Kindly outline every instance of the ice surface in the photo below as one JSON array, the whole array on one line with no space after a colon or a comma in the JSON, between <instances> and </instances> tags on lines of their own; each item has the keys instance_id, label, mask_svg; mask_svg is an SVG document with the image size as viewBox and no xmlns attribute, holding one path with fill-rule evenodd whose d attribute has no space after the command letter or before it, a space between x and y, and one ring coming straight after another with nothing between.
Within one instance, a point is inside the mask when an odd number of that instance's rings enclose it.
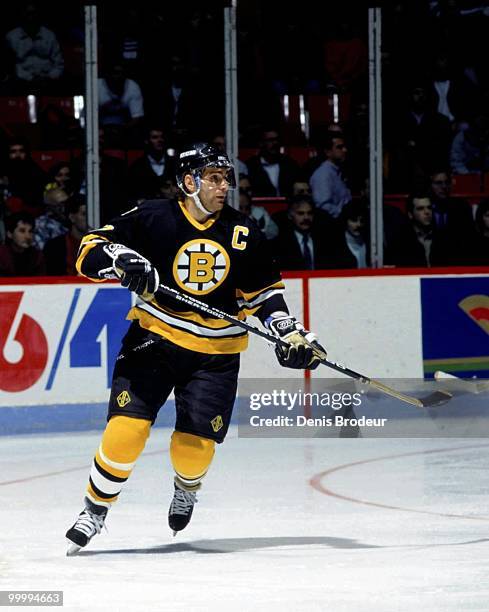
<instances>
[{"instance_id":1,"label":"ice surface","mask_svg":"<svg viewBox=\"0 0 489 612\"><path fill-rule=\"evenodd\" d=\"M117 504L111 509L107 522L108 532L96 537L80 556L67 558L64 534L80 510L91 458L99 443L100 433L65 434L0 438L0 590L43 589L64 590L64 609L86 611L97 610L140 611L146 610L381 611L432 611L489 610L489 584L487 578L489 511L487 504L489 447L485 440L373 439L239 439L233 429L225 443L219 446L189 527L173 539L165 519L173 487L168 451L169 429L156 429Z\"/></svg>"}]
</instances>

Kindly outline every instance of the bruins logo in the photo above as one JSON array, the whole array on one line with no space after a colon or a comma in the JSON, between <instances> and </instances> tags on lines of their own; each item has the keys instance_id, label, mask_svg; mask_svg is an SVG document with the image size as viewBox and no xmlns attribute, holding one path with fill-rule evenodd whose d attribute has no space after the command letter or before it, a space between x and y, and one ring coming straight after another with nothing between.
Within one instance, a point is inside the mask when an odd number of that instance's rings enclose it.
<instances>
[{"instance_id":1,"label":"bruins logo","mask_svg":"<svg viewBox=\"0 0 489 612\"><path fill-rule=\"evenodd\" d=\"M183 245L176 255L173 266L173 273L175 280L179 287L190 293L201 295L211 292L224 282L229 272L230 266L229 256L224 248L216 242L209 240L191 240Z\"/></svg>"}]
</instances>

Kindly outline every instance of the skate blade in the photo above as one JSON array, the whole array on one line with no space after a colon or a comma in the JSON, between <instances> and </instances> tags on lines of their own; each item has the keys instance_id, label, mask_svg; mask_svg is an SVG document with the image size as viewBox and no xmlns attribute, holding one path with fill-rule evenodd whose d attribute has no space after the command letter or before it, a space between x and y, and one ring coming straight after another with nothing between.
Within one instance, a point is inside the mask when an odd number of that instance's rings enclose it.
<instances>
[{"instance_id":1,"label":"skate blade","mask_svg":"<svg viewBox=\"0 0 489 612\"><path fill-rule=\"evenodd\" d=\"M177 535L178 531L174 530L173 531L173 537L175 537Z\"/></svg>"},{"instance_id":2,"label":"skate blade","mask_svg":"<svg viewBox=\"0 0 489 612\"><path fill-rule=\"evenodd\" d=\"M80 551L82 547L74 543L70 542L70 545L66 553L66 556L74 556Z\"/></svg>"}]
</instances>

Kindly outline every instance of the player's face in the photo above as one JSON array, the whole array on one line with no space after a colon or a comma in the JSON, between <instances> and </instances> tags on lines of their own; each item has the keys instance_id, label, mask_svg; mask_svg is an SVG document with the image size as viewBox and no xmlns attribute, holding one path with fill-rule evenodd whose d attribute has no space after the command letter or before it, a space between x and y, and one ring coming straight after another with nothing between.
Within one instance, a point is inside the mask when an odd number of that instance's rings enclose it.
<instances>
[{"instance_id":1,"label":"player's face","mask_svg":"<svg viewBox=\"0 0 489 612\"><path fill-rule=\"evenodd\" d=\"M202 174L201 181L201 187L199 196L205 208L211 212L217 212L223 208L230 185L228 176L229 170L225 168L206 168Z\"/></svg>"}]
</instances>

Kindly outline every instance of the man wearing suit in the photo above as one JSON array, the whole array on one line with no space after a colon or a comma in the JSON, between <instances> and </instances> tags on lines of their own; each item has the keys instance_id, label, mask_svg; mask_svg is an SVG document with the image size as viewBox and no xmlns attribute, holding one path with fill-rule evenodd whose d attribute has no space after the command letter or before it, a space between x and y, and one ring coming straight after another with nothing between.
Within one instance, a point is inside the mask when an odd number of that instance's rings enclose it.
<instances>
[{"instance_id":1,"label":"man wearing suit","mask_svg":"<svg viewBox=\"0 0 489 612\"><path fill-rule=\"evenodd\" d=\"M315 215L314 204L309 196L298 196L291 201L288 212L288 222L280 226L279 236L272 241L272 249L277 257L281 270L304 270L323 269L328 267L325 252L326 236L322 230L322 225L315 224Z\"/></svg>"},{"instance_id":2,"label":"man wearing suit","mask_svg":"<svg viewBox=\"0 0 489 612\"><path fill-rule=\"evenodd\" d=\"M161 192L161 187L165 184L169 177L173 177L175 173L175 166L173 158L169 157L166 151L164 135L163 129L154 126L147 129L145 137L145 153L133 163L129 169L129 195L132 200L150 199L162 197Z\"/></svg>"},{"instance_id":3,"label":"man wearing suit","mask_svg":"<svg viewBox=\"0 0 489 612\"><path fill-rule=\"evenodd\" d=\"M430 199L432 204L435 223L438 228L445 228L452 233L464 233L471 236L474 232L474 221L470 204L464 198L454 198L451 196L452 184L452 179L448 170L441 168L433 171L430 175Z\"/></svg>"},{"instance_id":4,"label":"man wearing suit","mask_svg":"<svg viewBox=\"0 0 489 612\"><path fill-rule=\"evenodd\" d=\"M254 196L263 197L291 196L294 182L299 178L300 170L298 164L288 156L280 153L280 146L279 135L277 131L272 129L265 129L262 133L259 153L249 159L247 163L249 179L251 183Z\"/></svg>"}]
</instances>

